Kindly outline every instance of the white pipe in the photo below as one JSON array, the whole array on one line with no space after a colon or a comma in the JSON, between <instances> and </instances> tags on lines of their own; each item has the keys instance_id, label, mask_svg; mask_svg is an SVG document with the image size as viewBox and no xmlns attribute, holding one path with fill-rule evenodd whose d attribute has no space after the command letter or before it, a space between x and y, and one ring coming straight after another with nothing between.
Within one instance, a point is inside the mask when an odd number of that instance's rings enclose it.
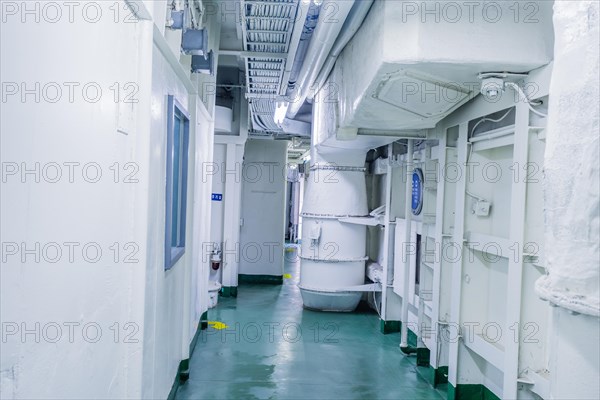
<instances>
[{"instance_id":1,"label":"white pipe","mask_svg":"<svg viewBox=\"0 0 600 400\"><path fill-rule=\"evenodd\" d=\"M310 39L312 32L310 32L313 17L316 13L318 19L318 14L319 6L315 5L312 1L301 1L297 12L297 16L306 16L303 21L296 21L293 29L288 52L289 55L294 55L293 59L288 58L281 83L280 90L280 95L285 95L288 87L288 81L293 70L297 69L297 63L303 61L304 57L302 46L304 42ZM305 30L309 31L310 33L305 32Z\"/></svg>"},{"instance_id":2,"label":"white pipe","mask_svg":"<svg viewBox=\"0 0 600 400\"><path fill-rule=\"evenodd\" d=\"M427 139L427 130L380 130L361 128L357 130L357 135L362 136L385 136L394 137L400 139Z\"/></svg>"},{"instance_id":3,"label":"white pipe","mask_svg":"<svg viewBox=\"0 0 600 400\"><path fill-rule=\"evenodd\" d=\"M385 209L384 219L385 223L383 231L384 235L383 251L384 257L382 285L385 285L385 289L382 290L381 303L381 309L380 318L385 321L387 318L387 292L391 285L393 272L394 236L395 226L390 222L391 208L392 171L391 165L389 162L393 154L393 144L388 144L388 160L386 168L385 185L385 201L384 205Z\"/></svg>"},{"instance_id":4,"label":"white pipe","mask_svg":"<svg viewBox=\"0 0 600 400\"><path fill-rule=\"evenodd\" d=\"M287 97L291 98L290 105L288 109L287 117L293 119L300 109L306 98L311 86L326 60L333 46L354 3L354 1L325 0L321 7L319 20L308 48L304 62L296 83L296 89Z\"/></svg>"},{"instance_id":5,"label":"white pipe","mask_svg":"<svg viewBox=\"0 0 600 400\"><path fill-rule=\"evenodd\" d=\"M336 40L332 49L325 63L321 69L315 81L311 86L314 90L310 91L307 96L307 100L311 101L316 93L318 92L325 82L334 66L337 59L347 44L354 36L362 24L372 5L373 0L362 0L357 2L351 11L342 28L342 31Z\"/></svg>"},{"instance_id":6,"label":"white pipe","mask_svg":"<svg viewBox=\"0 0 600 400\"><path fill-rule=\"evenodd\" d=\"M411 222L412 218L412 210L411 205L412 201L412 175L414 167L413 164L414 140L409 139L407 149L407 168L406 172L407 176L405 199L405 241L404 245L405 249L404 254L405 254L404 267L404 280L402 300L401 335L401 342L400 347L404 348L408 347L408 317L409 301L408 296L409 290L410 268L410 260L408 260L409 249L412 230Z\"/></svg>"},{"instance_id":7,"label":"white pipe","mask_svg":"<svg viewBox=\"0 0 600 400\"><path fill-rule=\"evenodd\" d=\"M472 137L469 139L469 143L476 143L482 141L494 139L500 137L511 135L515 133L515 125L511 125L509 126L500 128L481 135Z\"/></svg>"},{"instance_id":8,"label":"white pipe","mask_svg":"<svg viewBox=\"0 0 600 400\"><path fill-rule=\"evenodd\" d=\"M510 87L518 93L525 101L530 111L539 116L545 118L547 117L547 114L541 112L534 109L532 105L537 105L542 104L538 102L536 103L532 102L523 91L516 83L512 82L508 82L504 85Z\"/></svg>"}]
</instances>

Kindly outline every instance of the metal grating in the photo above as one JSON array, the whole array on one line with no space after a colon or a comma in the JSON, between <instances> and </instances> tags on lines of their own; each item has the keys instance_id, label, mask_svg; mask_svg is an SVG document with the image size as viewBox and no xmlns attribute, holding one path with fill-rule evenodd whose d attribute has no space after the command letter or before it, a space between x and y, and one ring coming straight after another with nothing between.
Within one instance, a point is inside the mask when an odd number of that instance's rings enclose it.
<instances>
[{"instance_id":1,"label":"metal grating","mask_svg":"<svg viewBox=\"0 0 600 400\"><path fill-rule=\"evenodd\" d=\"M255 53L268 53L264 58L253 53L254 57L247 57L245 61L246 65L246 96L249 101L249 107L252 124L255 130L272 131L282 130L274 123L273 118L275 107L274 103L280 90L292 33L300 0L243 0L242 22L243 42L244 50ZM281 58L272 56L275 54L281 54Z\"/></svg>"}]
</instances>

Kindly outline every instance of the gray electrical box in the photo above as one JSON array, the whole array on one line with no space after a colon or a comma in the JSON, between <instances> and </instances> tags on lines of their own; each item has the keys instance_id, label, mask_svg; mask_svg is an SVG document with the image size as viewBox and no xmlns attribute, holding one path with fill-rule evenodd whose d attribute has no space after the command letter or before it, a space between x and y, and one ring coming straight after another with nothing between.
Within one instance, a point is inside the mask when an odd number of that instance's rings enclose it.
<instances>
[{"instance_id":1,"label":"gray electrical box","mask_svg":"<svg viewBox=\"0 0 600 400\"><path fill-rule=\"evenodd\" d=\"M206 55L208 50L208 34L205 29L184 29L182 35L182 41L181 48L183 53L189 55Z\"/></svg>"},{"instance_id":2,"label":"gray electrical box","mask_svg":"<svg viewBox=\"0 0 600 400\"><path fill-rule=\"evenodd\" d=\"M175 30L182 29L184 25L184 11L173 11L172 9L171 14L171 24L168 28Z\"/></svg>"},{"instance_id":3,"label":"gray electrical box","mask_svg":"<svg viewBox=\"0 0 600 400\"><path fill-rule=\"evenodd\" d=\"M200 55L192 55L191 66L191 73L201 73L213 75L214 73L213 51L211 50L206 56Z\"/></svg>"}]
</instances>

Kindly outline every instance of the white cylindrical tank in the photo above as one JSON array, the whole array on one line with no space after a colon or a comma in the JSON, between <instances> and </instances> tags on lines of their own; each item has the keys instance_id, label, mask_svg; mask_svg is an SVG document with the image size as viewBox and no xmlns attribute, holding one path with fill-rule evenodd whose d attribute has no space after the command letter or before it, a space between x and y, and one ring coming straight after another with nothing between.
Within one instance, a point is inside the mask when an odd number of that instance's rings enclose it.
<instances>
[{"instance_id":1,"label":"white cylindrical tank","mask_svg":"<svg viewBox=\"0 0 600 400\"><path fill-rule=\"evenodd\" d=\"M215 132L222 133L232 133L233 109L223 106L215 106Z\"/></svg>"},{"instance_id":2,"label":"white cylindrical tank","mask_svg":"<svg viewBox=\"0 0 600 400\"><path fill-rule=\"evenodd\" d=\"M340 222L339 218L351 216L364 216L368 214L364 168L360 167L339 165L331 162L324 164L317 164L312 167L306 184L303 212L303 223L302 232L300 289L305 307L325 311L354 311L360 300L363 293L343 289L364 284L365 278L366 244L366 226Z\"/></svg>"}]
</instances>

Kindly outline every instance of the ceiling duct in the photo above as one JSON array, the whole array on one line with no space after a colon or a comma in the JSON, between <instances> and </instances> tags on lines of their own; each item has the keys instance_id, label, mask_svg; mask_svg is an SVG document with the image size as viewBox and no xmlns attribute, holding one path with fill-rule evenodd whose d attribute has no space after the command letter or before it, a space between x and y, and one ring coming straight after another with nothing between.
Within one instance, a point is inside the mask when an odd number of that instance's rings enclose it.
<instances>
[{"instance_id":1,"label":"ceiling duct","mask_svg":"<svg viewBox=\"0 0 600 400\"><path fill-rule=\"evenodd\" d=\"M500 2L502 20L492 23L482 15L474 16L472 20L454 22L423 19L416 15L406 16L401 1L375 1L361 27L339 56L327 83L318 96L335 96L339 105L336 118L339 127L365 128L383 131L394 131L428 129L462 105L479 94L480 81L477 75L483 71L501 71L526 72L551 63L553 45L552 24L532 24L511 19L509 4ZM537 1L540 21L552 21L552 2Z\"/></svg>"}]
</instances>

